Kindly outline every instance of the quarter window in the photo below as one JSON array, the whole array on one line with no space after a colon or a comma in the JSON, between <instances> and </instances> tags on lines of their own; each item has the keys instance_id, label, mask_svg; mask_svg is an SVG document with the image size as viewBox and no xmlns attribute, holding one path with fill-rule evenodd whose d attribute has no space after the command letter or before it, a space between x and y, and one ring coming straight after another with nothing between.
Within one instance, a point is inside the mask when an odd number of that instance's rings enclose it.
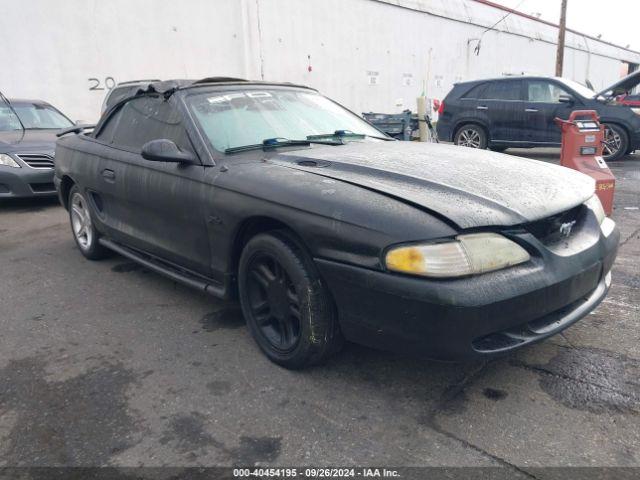
<instances>
[{"instance_id":1,"label":"quarter window","mask_svg":"<svg viewBox=\"0 0 640 480\"><path fill-rule=\"evenodd\" d=\"M562 95L568 95L568 93L556 84L551 82L543 81L529 81L527 90L528 92L528 102L555 103L560 103L558 98Z\"/></svg>"},{"instance_id":2,"label":"quarter window","mask_svg":"<svg viewBox=\"0 0 640 480\"><path fill-rule=\"evenodd\" d=\"M487 85L483 83L484 84L477 85L475 86L462 97L462 98L467 99L476 99L483 98L483 92Z\"/></svg>"},{"instance_id":3,"label":"quarter window","mask_svg":"<svg viewBox=\"0 0 640 480\"><path fill-rule=\"evenodd\" d=\"M506 80L504 81L498 81L489 83L483 93L481 98L487 100L522 100L521 89L522 82L515 80Z\"/></svg>"},{"instance_id":4,"label":"quarter window","mask_svg":"<svg viewBox=\"0 0 640 480\"><path fill-rule=\"evenodd\" d=\"M173 141L179 148L190 150L188 139L179 113L175 108L162 98L145 96L134 99L124 104L116 114L120 119L113 118L105 127L107 130L113 121L117 119L112 140L113 144L140 151L143 145L151 140L166 139Z\"/></svg>"},{"instance_id":5,"label":"quarter window","mask_svg":"<svg viewBox=\"0 0 640 480\"><path fill-rule=\"evenodd\" d=\"M96 138L103 142L108 143L112 142L115 130L118 124L122 109L120 108L108 118L104 126L100 130L96 136Z\"/></svg>"}]
</instances>

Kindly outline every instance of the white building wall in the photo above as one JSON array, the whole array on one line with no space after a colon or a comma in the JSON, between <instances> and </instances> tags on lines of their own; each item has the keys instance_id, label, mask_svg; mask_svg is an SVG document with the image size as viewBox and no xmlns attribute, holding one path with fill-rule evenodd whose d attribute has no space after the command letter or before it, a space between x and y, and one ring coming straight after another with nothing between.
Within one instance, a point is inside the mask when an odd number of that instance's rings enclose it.
<instances>
[{"instance_id":1,"label":"white building wall","mask_svg":"<svg viewBox=\"0 0 640 480\"><path fill-rule=\"evenodd\" d=\"M0 18L0 89L9 97L45 98L75 119L95 121L106 90L113 82L141 78L197 78L216 75L295 82L313 86L356 111L398 111L414 107L415 97L424 91L430 98L443 98L456 81L504 75L527 74L552 75L554 71L557 28L512 14L490 31L485 30L506 15L504 11L470 0L183 0L177 3L158 0L3 0L5 7ZM604 87L619 77L622 61L640 63L640 54L569 32L565 57L565 75L583 83L587 77L597 87ZM481 37L481 46L478 56L473 51Z\"/></svg>"}]
</instances>

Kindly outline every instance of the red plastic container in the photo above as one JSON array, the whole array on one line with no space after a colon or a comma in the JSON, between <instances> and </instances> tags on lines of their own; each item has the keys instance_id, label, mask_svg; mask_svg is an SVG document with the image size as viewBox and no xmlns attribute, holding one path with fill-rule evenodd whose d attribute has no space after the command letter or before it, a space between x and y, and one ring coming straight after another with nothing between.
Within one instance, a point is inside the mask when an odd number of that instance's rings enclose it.
<instances>
[{"instance_id":1,"label":"red plastic container","mask_svg":"<svg viewBox=\"0 0 640 480\"><path fill-rule=\"evenodd\" d=\"M561 166L572 168L592 177L596 182L596 193L601 201L606 214L611 215L613 208L613 202L615 186L615 178L603 158L604 127L599 123L597 112L590 110L578 110L572 112L568 120L556 118L555 122L560 126L562 133Z\"/></svg>"}]
</instances>

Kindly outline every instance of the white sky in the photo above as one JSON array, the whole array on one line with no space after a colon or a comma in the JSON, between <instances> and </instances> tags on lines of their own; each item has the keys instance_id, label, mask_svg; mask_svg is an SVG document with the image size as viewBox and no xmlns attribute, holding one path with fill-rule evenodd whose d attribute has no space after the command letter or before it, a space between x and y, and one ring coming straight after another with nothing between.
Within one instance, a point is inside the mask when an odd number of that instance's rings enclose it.
<instances>
[{"instance_id":1,"label":"white sky","mask_svg":"<svg viewBox=\"0 0 640 480\"><path fill-rule=\"evenodd\" d=\"M602 39L625 47L629 44L633 50L640 50L640 4L640 0L568 0L567 21L568 27L593 36L602 35ZM508 7L516 9L524 13L536 15L540 13L540 18L559 24L561 0L495 0L496 2Z\"/></svg>"}]
</instances>

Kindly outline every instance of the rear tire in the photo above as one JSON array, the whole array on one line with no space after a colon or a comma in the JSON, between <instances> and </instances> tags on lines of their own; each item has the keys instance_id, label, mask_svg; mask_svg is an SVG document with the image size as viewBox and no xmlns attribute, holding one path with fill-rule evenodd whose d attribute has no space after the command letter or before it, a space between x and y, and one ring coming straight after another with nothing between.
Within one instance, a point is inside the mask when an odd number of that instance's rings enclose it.
<instances>
[{"instance_id":1,"label":"rear tire","mask_svg":"<svg viewBox=\"0 0 640 480\"><path fill-rule=\"evenodd\" d=\"M614 161L619 159L628 153L629 145L629 140L628 135L623 128L615 124L604 124L605 130L605 141L603 157L606 161Z\"/></svg>"},{"instance_id":2,"label":"rear tire","mask_svg":"<svg viewBox=\"0 0 640 480\"><path fill-rule=\"evenodd\" d=\"M87 259L94 260L98 260L107 257L111 252L101 245L99 241L100 236L94 225L91 217L89 205L83 192L82 193L76 184L70 190L68 200L68 208L71 227L74 239L80 251Z\"/></svg>"},{"instance_id":3,"label":"rear tire","mask_svg":"<svg viewBox=\"0 0 640 480\"><path fill-rule=\"evenodd\" d=\"M454 144L471 148L482 149L487 149L488 141L487 135L484 129L478 125L474 124L465 124L458 129L454 137Z\"/></svg>"},{"instance_id":4,"label":"rear tire","mask_svg":"<svg viewBox=\"0 0 640 480\"><path fill-rule=\"evenodd\" d=\"M270 360L288 369L299 369L320 363L339 350L344 341L338 327L334 303L311 258L285 231L258 234L248 242L242 253L239 264L239 296L244 316L251 333L260 348Z\"/></svg>"}]
</instances>

